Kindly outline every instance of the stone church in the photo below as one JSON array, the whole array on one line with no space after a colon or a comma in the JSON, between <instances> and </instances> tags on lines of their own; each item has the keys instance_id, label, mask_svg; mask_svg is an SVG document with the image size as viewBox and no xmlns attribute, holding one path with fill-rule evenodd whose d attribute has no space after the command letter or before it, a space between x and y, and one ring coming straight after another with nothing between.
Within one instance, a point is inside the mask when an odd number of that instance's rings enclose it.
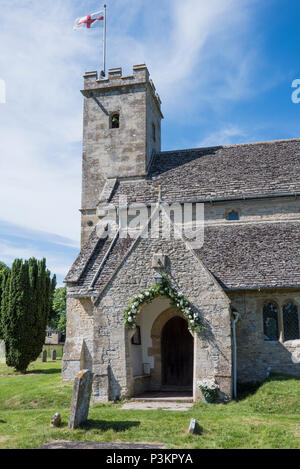
<instances>
[{"instance_id":1,"label":"stone church","mask_svg":"<svg viewBox=\"0 0 300 469\"><path fill-rule=\"evenodd\" d=\"M299 327L300 295L300 176L300 139L274 141L161 152L161 102L145 65L136 65L131 75L122 75L121 68L110 69L106 78L98 78L96 71L84 74L83 146L81 225L81 251L66 277L67 291L67 334L63 360L63 380L71 380L81 368L89 369L94 373L93 396L95 402L134 396L147 392L187 392L196 400L202 396L197 381L212 377L218 385L220 398L229 399L236 394L237 382L262 381L270 371L300 376L300 331ZM116 208L117 218L133 209L157 207L159 215L161 205L168 206L174 204L180 208L189 205L193 214L197 205L203 208L203 242L195 245L185 236L162 237L160 229L157 236L144 236L142 230L138 236L121 236L119 228L110 236L102 236L99 226L107 206ZM157 294L152 300L136 306L136 317L133 329L125 326L124 313L134 298L161 282L162 276L187 300L194 317L201 322L201 331L194 330L186 316L169 295ZM148 226L153 222L150 214L144 223Z\"/></svg>"}]
</instances>

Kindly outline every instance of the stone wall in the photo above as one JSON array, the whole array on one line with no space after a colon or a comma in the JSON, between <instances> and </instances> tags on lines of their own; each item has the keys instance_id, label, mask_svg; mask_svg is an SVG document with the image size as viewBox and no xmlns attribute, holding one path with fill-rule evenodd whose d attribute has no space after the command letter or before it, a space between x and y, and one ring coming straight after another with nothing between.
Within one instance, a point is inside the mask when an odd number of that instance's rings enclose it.
<instances>
[{"instance_id":1,"label":"stone wall","mask_svg":"<svg viewBox=\"0 0 300 469\"><path fill-rule=\"evenodd\" d=\"M269 366L275 372L290 374L300 376L300 340L281 341L283 340L271 342L264 340L263 325L263 307L266 302L271 301L275 302L278 306L280 316L283 305L292 300L298 307L298 314L300 310L300 291L277 290L259 291L232 292L228 294L232 300L232 306L240 313L241 317L237 324L237 367L238 381L242 382L257 381L264 380Z\"/></svg>"},{"instance_id":2,"label":"stone wall","mask_svg":"<svg viewBox=\"0 0 300 469\"><path fill-rule=\"evenodd\" d=\"M94 322L93 372L94 376L94 400L114 399L124 396L131 396L134 391L134 383L130 340L132 332L124 328L123 315L124 310L134 295L153 284L155 271L151 267L153 254L162 251L167 257L166 272L174 287L183 292L195 309L199 311L205 327L200 337L195 336L194 367L194 399L198 398L200 393L196 385L197 379L214 376L219 383L222 391L227 397L231 397L231 337L229 300L221 288L182 240L140 239L129 254L124 260L112 279L95 305Z\"/></svg>"},{"instance_id":3,"label":"stone wall","mask_svg":"<svg viewBox=\"0 0 300 469\"><path fill-rule=\"evenodd\" d=\"M253 223L265 221L266 222L295 220L299 219L300 209L299 200L294 197L280 197L282 198L248 200L235 200L223 202L214 202L209 204L205 204L205 210L204 212L206 224L231 223ZM226 221L226 217L229 211L236 210L240 214L240 219L238 222L232 221Z\"/></svg>"},{"instance_id":4,"label":"stone wall","mask_svg":"<svg viewBox=\"0 0 300 469\"><path fill-rule=\"evenodd\" d=\"M94 312L92 300L88 298L67 298L67 331L66 340L64 348L63 361L63 381L73 380L80 369L90 369L92 372L93 352L93 334L94 336L93 323L94 319L93 316Z\"/></svg>"},{"instance_id":5,"label":"stone wall","mask_svg":"<svg viewBox=\"0 0 300 469\"><path fill-rule=\"evenodd\" d=\"M161 136L160 121L162 117L160 109L160 101L145 65L134 66L132 75L123 76L121 69L109 70L107 78L98 80L96 72L86 73L84 77L84 84L83 137L82 180L82 211L83 215L82 228L82 246L91 231L87 225L88 220L95 222L93 215L99 201L101 192L107 178L128 178L145 177L147 173L147 167L153 152L161 151ZM114 113L119 113L119 128L111 128L111 118ZM152 124L155 124L155 141L152 136Z\"/></svg>"}]
</instances>

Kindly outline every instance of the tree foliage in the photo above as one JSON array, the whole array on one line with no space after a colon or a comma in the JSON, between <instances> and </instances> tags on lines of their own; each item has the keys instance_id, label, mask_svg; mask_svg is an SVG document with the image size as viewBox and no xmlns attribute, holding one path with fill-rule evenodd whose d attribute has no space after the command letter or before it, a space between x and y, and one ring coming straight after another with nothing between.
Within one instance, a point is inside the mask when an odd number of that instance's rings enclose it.
<instances>
[{"instance_id":1,"label":"tree foliage","mask_svg":"<svg viewBox=\"0 0 300 469\"><path fill-rule=\"evenodd\" d=\"M52 306L49 320L48 325L51 327L60 331L64 334L66 334L66 286L57 288L56 289L53 295L52 302Z\"/></svg>"},{"instance_id":2,"label":"tree foliage","mask_svg":"<svg viewBox=\"0 0 300 469\"><path fill-rule=\"evenodd\" d=\"M38 261L34 258L28 260L16 259L12 265L11 270L5 269L1 271L1 320L0 324L1 334L6 346L6 362L8 366L13 366L17 371L25 372L30 362L36 360L42 350L45 338L45 333L51 306L52 297L56 284L55 274L52 278L50 272L46 267L46 259Z\"/></svg>"},{"instance_id":3,"label":"tree foliage","mask_svg":"<svg viewBox=\"0 0 300 469\"><path fill-rule=\"evenodd\" d=\"M0 261L0 272L1 272L6 269L8 268L7 265Z\"/></svg>"}]
</instances>

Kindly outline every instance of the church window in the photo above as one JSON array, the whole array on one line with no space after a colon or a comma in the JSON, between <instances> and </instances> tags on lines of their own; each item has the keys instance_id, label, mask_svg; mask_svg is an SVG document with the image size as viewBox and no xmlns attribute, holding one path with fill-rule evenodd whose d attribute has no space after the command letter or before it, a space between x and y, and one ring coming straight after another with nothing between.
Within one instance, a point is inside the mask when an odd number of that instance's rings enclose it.
<instances>
[{"instance_id":1,"label":"church window","mask_svg":"<svg viewBox=\"0 0 300 469\"><path fill-rule=\"evenodd\" d=\"M156 130L155 125L156 124L152 123L152 136L154 143L156 140Z\"/></svg>"},{"instance_id":2,"label":"church window","mask_svg":"<svg viewBox=\"0 0 300 469\"><path fill-rule=\"evenodd\" d=\"M89 227L93 226L93 221L89 220L87 223L87 224Z\"/></svg>"},{"instance_id":3,"label":"church window","mask_svg":"<svg viewBox=\"0 0 300 469\"><path fill-rule=\"evenodd\" d=\"M113 113L112 115L111 113L110 120L110 128L119 128L119 123L120 117L119 113Z\"/></svg>"},{"instance_id":4,"label":"church window","mask_svg":"<svg viewBox=\"0 0 300 469\"><path fill-rule=\"evenodd\" d=\"M269 302L264 305L263 310L263 320L264 340L267 341L278 341L279 337L278 320L278 308L276 304L272 302Z\"/></svg>"},{"instance_id":5,"label":"church window","mask_svg":"<svg viewBox=\"0 0 300 469\"><path fill-rule=\"evenodd\" d=\"M227 215L227 220L233 221L235 220L239 220L239 215L238 211L234 210L231 210Z\"/></svg>"},{"instance_id":6,"label":"church window","mask_svg":"<svg viewBox=\"0 0 300 469\"><path fill-rule=\"evenodd\" d=\"M299 321L298 308L294 303L290 301L283 306L283 333L285 341L298 339L300 338L299 331Z\"/></svg>"}]
</instances>

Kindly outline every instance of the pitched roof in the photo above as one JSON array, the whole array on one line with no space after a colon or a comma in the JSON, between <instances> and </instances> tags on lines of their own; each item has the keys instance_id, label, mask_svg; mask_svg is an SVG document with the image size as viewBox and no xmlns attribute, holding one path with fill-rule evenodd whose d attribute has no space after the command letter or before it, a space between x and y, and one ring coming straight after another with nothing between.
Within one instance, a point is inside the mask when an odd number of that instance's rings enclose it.
<instances>
[{"instance_id":1,"label":"pitched roof","mask_svg":"<svg viewBox=\"0 0 300 469\"><path fill-rule=\"evenodd\" d=\"M236 198L248 196L283 194L300 191L300 139L277 141L185 150L162 152L154 158L147 179L134 181L118 182L113 192L111 201L118 204L119 196L127 196L128 202L154 203L157 201L158 187L161 186L161 197L163 201L211 200L210 199Z\"/></svg>"},{"instance_id":2,"label":"pitched roof","mask_svg":"<svg viewBox=\"0 0 300 469\"><path fill-rule=\"evenodd\" d=\"M194 249L195 253L224 289L279 288L300 287L300 222L289 222L245 224L237 223L205 227L204 244L201 249ZM91 295L90 284L111 244L111 238L104 240L100 240L95 244L91 256L88 243L75 262L66 280L69 285L68 294L75 295ZM111 249L95 283L93 295L99 294L120 264L130 246L134 243L133 239L128 238L124 239L118 239Z\"/></svg>"},{"instance_id":3,"label":"pitched roof","mask_svg":"<svg viewBox=\"0 0 300 469\"><path fill-rule=\"evenodd\" d=\"M300 287L300 222L290 222L243 224L237 224L217 226L209 226L205 228L205 241L203 247L195 251L197 255L225 289L273 288Z\"/></svg>"},{"instance_id":4,"label":"pitched roof","mask_svg":"<svg viewBox=\"0 0 300 469\"><path fill-rule=\"evenodd\" d=\"M152 163L147 179L122 182L114 180L108 184L103 194L103 198L117 204L120 196L127 196L127 202L156 203L159 189L162 201L173 201L233 199L242 197L271 196L300 192L300 139L257 143L167 152L157 154ZM300 287L300 262L299 255L300 239L299 222L292 222L243 224L239 223L205 227L205 242L202 248L194 252L225 289ZM95 229L65 278L69 286L68 293L76 295L91 295L91 284L94 278L94 295L101 291L134 241L130 238L117 240L113 245L110 238L99 239Z\"/></svg>"},{"instance_id":5,"label":"pitched roof","mask_svg":"<svg viewBox=\"0 0 300 469\"><path fill-rule=\"evenodd\" d=\"M68 285L68 295L74 294L79 296L83 296L100 293L106 283L111 277L115 270L119 265L125 254L135 240L128 238L118 238L115 243L110 237L103 239L97 237L96 228L91 235L90 238L81 251L66 277L65 281ZM93 289L90 288L94 279Z\"/></svg>"}]
</instances>

